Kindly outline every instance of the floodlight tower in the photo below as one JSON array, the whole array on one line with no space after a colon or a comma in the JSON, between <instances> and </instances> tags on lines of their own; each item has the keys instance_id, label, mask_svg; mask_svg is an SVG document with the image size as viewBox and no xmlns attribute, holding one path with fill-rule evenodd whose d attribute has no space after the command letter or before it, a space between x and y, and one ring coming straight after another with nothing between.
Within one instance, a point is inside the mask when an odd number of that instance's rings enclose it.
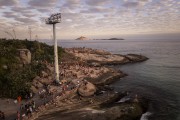
<instances>
[{"instance_id":1,"label":"floodlight tower","mask_svg":"<svg viewBox=\"0 0 180 120\"><path fill-rule=\"evenodd\" d=\"M54 60L55 64L54 62L55 66L55 81L59 84L60 83L59 78L59 72L58 57L58 50L57 46L56 31L56 23L60 23L61 21L61 13L56 13L58 14L53 14L48 18L45 20L46 24L52 24L53 26L53 33L54 47L54 58L55 62Z\"/></svg>"}]
</instances>

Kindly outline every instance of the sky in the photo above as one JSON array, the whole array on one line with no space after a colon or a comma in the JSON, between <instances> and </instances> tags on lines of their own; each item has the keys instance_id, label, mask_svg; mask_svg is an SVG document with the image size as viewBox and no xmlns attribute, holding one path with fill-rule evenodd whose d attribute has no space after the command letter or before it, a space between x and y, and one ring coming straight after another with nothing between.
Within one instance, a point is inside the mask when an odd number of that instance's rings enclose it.
<instances>
[{"instance_id":1,"label":"sky","mask_svg":"<svg viewBox=\"0 0 180 120\"><path fill-rule=\"evenodd\" d=\"M81 36L85 36L91 39L100 38L120 37L127 38L139 38L141 39L149 37L150 38L180 38L180 0L0 0L0 38L10 38L15 37L19 39L30 39L29 31L31 30L32 39L52 39L52 25L45 24L45 19L49 17L52 13L61 13L61 23L56 25L57 35L57 39L75 39Z\"/></svg>"}]
</instances>

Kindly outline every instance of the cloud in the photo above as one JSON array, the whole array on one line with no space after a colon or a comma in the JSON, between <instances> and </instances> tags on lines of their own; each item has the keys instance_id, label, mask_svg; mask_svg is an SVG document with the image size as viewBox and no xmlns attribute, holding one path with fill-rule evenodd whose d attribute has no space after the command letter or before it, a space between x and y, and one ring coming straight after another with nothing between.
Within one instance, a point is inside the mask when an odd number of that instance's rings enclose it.
<instances>
[{"instance_id":1,"label":"cloud","mask_svg":"<svg viewBox=\"0 0 180 120\"><path fill-rule=\"evenodd\" d=\"M44 1L40 0L31 0L28 2L29 8L30 9L35 9L40 12L43 13L51 12L54 8L56 8L58 0L42 0Z\"/></svg>"},{"instance_id":2,"label":"cloud","mask_svg":"<svg viewBox=\"0 0 180 120\"><path fill-rule=\"evenodd\" d=\"M151 2L153 0L137 0L140 2Z\"/></svg>"},{"instance_id":3,"label":"cloud","mask_svg":"<svg viewBox=\"0 0 180 120\"><path fill-rule=\"evenodd\" d=\"M32 17L38 16L36 15L38 14L32 11L35 9L32 8L24 7L14 6L16 7L11 7L11 11L13 12L3 12L7 15L6 16L9 14L12 14L12 18L14 14L18 14L18 16L22 16L27 17L30 19ZM16 17L15 15L14 17Z\"/></svg>"},{"instance_id":4,"label":"cloud","mask_svg":"<svg viewBox=\"0 0 180 120\"><path fill-rule=\"evenodd\" d=\"M67 5L71 5L80 4L81 2L81 0L66 0L65 5L64 3L65 7Z\"/></svg>"},{"instance_id":5,"label":"cloud","mask_svg":"<svg viewBox=\"0 0 180 120\"><path fill-rule=\"evenodd\" d=\"M36 10L42 13L46 13L50 11L50 9L44 8L37 8Z\"/></svg>"},{"instance_id":6,"label":"cloud","mask_svg":"<svg viewBox=\"0 0 180 120\"><path fill-rule=\"evenodd\" d=\"M69 13L76 12L80 9L81 9L81 8L83 4L81 1L82 0L68 0L64 1L63 3L61 3L59 7L61 12L66 12L68 13L71 12Z\"/></svg>"},{"instance_id":7,"label":"cloud","mask_svg":"<svg viewBox=\"0 0 180 120\"><path fill-rule=\"evenodd\" d=\"M17 17L16 13L15 15L14 12L5 12L4 11L3 16L7 18L12 18Z\"/></svg>"},{"instance_id":8,"label":"cloud","mask_svg":"<svg viewBox=\"0 0 180 120\"><path fill-rule=\"evenodd\" d=\"M13 6L18 4L18 0L0 0L0 6Z\"/></svg>"},{"instance_id":9,"label":"cloud","mask_svg":"<svg viewBox=\"0 0 180 120\"><path fill-rule=\"evenodd\" d=\"M92 6L99 6L107 4L113 1L109 0L86 0L86 4Z\"/></svg>"},{"instance_id":10,"label":"cloud","mask_svg":"<svg viewBox=\"0 0 180 120\"><path fill-rule=\"evenodd\" d=\"M85 10L82 10L79 12L84 13L96 13L94 14L99 13L109 13L115 11L113 8L109 8L109 9L104 7L100 7L99 6L95 7L91 7Z\"/></svg>"},{"instance_id":11,"label":"cloud","mask_svg":"<svg viewBox=\"0 0 180 120\"><path fill-rule=\"evenodd\" d=\"M15 7L11 7L11 10L14 12L19 12L17 13L25 12L29 12L31 10L29 8L25 7L21 7L17 6L19 7L16 6Z\"/></svg>"},{"instance_id":12,"label":"cloud","mask_svg":"<svg viewBox=\"0 0 180 120\"><path fill-rule=\"evenodd\" d=\"M44 18L47 18L52 9L62 12L62 22L59 24L57 24L57 32L61 33L56 36L64 36L68 37L85 34L89 35L108 34L130 34L151 33L176 32L176 33L180 32L180 18L179 14L180 8L179 6L180 2L177 0L58 0L27 0L27 2L22 2L25 0L0 0L0 7L2 8L0 12L0 26L4 25L5 28L11 27L18 23L17 32L20 30L19 34L20 36L23 31L22 27L24 26L24 29L27 30L27 26L36 26L36 28L32 27L35 31L33 32L40 35L39 36L49 37L52 32L51 30L52 26L46 25L44 22Z\"/></svg>"},{"instance_id":13,"label":"cloud","mask_svg":"<svg viewBox=\"0 0 180 120\"><path fill-rule=\"evenodd\" d=\"M131 2L127 1L123 3L125 4L121 5L128 8L134 8L139 6L139 2Z\"/></svg>"},{"instance_id":14,"label":"cloud","mask_svg":"<svg viewBox=\"0 0 180 120\"><path fill-rule=\"evenodd\" d=\"M36 17L38 15L31 13L22 13L23 16L29 18Z\"/></svg>"},{"instance_id":15,"label":"cloud","mask_svg":"<svg viewBox=\"0 0 180 120\"><path fill-rule=\"evenodd\" d=\"M122 5L123 7L132 8L136 8L141 7L147 4L147 3L151 3L153 1L151 0L142 0L132 1L124 0L124 3Z\"/></svg>"},{"instance_id":16,"label":"cloud","mask_svg":"<svg viewBox=\"0 0 180 120\"><path fill-rule=\"evenodd\" d=\"M39 7L43 8L52 7L56 5L57 1L58 0L42 0L44 1L40 0L30 0L28 4L32 7L36 7L39 8Z\"/></svg>"},{"instance_id":17,"label":"cloud","mask_svg":"<svg viewBox=\"0 0 180 120\"><path fill-rule=\"evenodd\" d=\"M26 17L15 17L14 19L19 22L23 23L24 24L35 24L37 21L33 19L30 19Z\"/></svg>"}]
</instances>

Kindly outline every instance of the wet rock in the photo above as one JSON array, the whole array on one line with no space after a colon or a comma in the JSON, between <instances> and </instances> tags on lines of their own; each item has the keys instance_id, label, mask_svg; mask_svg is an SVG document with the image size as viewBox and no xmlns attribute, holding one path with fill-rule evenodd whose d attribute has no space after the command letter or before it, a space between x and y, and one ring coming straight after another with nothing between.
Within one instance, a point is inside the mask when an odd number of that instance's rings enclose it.
<instances>
[{"instance_id":1,"label":"wet rock","mask_svg":"<svg viewBox=\"0 0 180 120\"><path fill-rule=\"evenodd\" d=\"M108 120L113 120L120 119L125 120L123 119L127 120L131 120L139 118L142 114L143 113L142 109L140 105L135 103L129 104L123 103L125 104L118 105L120 106L115 106L107 109L105 113L104 114Z\"/></svg>"},{"instance_id":2,"label":"wet rock","mask_svg":"<svg viewBox=\"0 0 180 120\"><path fill-rule=\"evenodd\" d=\"M144 56L135 54L130 54L126 55L126 58L130 60L132 62L139 62L147 60L148 58Z\"/></svg>"}]
</instances>

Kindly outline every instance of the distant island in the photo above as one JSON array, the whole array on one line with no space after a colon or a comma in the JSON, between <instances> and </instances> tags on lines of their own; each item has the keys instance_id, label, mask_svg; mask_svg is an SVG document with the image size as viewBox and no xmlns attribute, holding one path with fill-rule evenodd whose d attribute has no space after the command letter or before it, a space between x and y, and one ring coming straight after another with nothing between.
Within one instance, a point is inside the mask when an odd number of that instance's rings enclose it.
<instances>
[{"instance_id":1,"label":"distant island","mask_svg":"<svg viewBox=\"0 0 180 120\"><path fill-rule=\"evenodd\" d=\"M92 39L95 40L126 40L122 38L110 38L108 39ZM81 36L78 38L74 40L91 40L89 38L82 36Z\"/></svg>"},{"instance_id":2,"label":"distant island","mask_svg":"<svg viewBox=\"0 0 180 120\"><path fill-rule=\"evenodd\" d=\"M74 40L90 40L86 37L82 36L76 39Z\"/></svg>"},{"instance_id":3,"label":"distant island","mask_svg":"<svg viewBox=\"0 0 180 120\"><path fill-rule=\"evenodd\" d=\"M125 40L122 38L109 38L111 39L106 39L109 40Z\"/></svg>"},{"instance_id":4,"label":"distant island","mask_svg":"<svg viewBox=\"0 0 180 120\"><path fill-rule=\"evenodd\" d=\"M109 39L93 39L96 40L126 40L122 38L111 38Z\"/></svg>"}]
</instances>

